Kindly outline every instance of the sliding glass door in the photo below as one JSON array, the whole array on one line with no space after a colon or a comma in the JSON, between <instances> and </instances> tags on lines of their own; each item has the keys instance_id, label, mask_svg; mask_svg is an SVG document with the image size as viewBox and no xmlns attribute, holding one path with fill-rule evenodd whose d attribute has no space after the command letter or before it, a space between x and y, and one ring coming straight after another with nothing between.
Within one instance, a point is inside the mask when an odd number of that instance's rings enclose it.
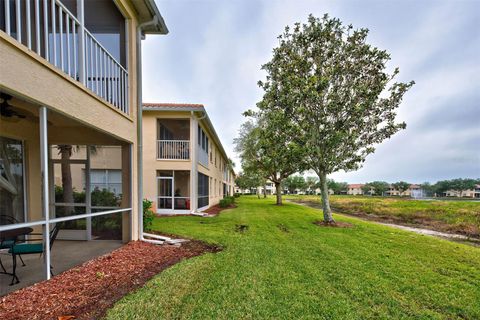
<instances>
[{"instance_id":1,"label":"sliding glass door","mask_svg":"<svg viewBox=\"0 0 480 320\"><path fill-rule=\"evenodd\" d=\"M14 223L25 222L25 191L24 186L25 182L24 169L24 150L22 141L8 138L0 136L0 225L10 224Z\"/></svg>"}]
</instances>

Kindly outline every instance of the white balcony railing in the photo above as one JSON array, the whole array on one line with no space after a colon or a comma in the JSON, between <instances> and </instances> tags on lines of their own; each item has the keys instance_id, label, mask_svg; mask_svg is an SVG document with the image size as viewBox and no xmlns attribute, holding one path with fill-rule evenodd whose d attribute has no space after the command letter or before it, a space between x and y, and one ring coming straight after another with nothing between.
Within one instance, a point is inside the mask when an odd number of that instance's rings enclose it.
<instances>
[{"instance_id":1,"label":"white balcony railing","mask_svg":"<svg viewBox=\"0 0 480 320\"><path fill-rule=\"evenodd\" d=\"M188 160L190 157L190 140L157 140L157 159L166 160Z\"/></svg>"},{"instance_id":2,"label":"white balcony railing","mask_svg":"<svg viewBox=\"0 0 480 320\"><path fill-rule=\"evenodd\" d=\"M78 19L58 0L4 0L4 14L0 19L5 23L0 23L0 29L47 60L72 78L83 83L89 89L124 113L129 113L128 85L128 72L95 38L83 25L83 12L79 12Z\"/></svg>"}]
</instances>

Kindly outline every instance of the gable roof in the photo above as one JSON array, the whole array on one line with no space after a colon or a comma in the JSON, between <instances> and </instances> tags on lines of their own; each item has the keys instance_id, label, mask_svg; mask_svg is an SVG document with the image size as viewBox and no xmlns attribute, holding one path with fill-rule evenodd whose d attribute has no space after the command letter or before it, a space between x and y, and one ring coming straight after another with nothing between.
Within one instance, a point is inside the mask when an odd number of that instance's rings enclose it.
<instances>
[{"instance_id":1,"label":"gable roof","mask_svg":"<svg viewBox=\"0 0 480 320\"><path fill-rule=\"evenodd\" d=\"M364 186L364 184L348 184L348 188L360 188Z\"/></svg>"}]
</instances>

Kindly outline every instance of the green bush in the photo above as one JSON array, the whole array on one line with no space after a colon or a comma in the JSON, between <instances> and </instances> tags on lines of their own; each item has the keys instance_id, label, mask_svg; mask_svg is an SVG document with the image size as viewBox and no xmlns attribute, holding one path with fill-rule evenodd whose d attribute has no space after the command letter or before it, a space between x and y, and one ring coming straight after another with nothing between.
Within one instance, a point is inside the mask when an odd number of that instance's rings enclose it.
<instances>
[{"instance_id":1,"label":"green bush","mask_svg":"<svg viewBox=\"0 0 480 320\"><path fill-rule=\"evenodd\" d=\"M153 223L153 221L155 217L155 213L151 210L152 206L152 201L147 200L149 199L144 199L143 202L143 229L149 231Z\"/></svg>"},{"instance_id":2,"label":"green bush","mask_svg":"<svg viewBox=\"0 0 480 320\"><path fill-rule=\"evenodd\" d=\"M219 205L221 208L225 208L231 205L232 203L232 201L230 197L226 197L226 198L220 200Z\"/></svg>"},{"instance_id":3,"label":"green bush","mask_svg":"<svg viewBox=\"0 0 480 320\"><path fill-rule=\"evenodd\" d=\"M235 198L239 198L241 195L241 193L235 193L234 196Z\"/></svg>"}]
</instances>

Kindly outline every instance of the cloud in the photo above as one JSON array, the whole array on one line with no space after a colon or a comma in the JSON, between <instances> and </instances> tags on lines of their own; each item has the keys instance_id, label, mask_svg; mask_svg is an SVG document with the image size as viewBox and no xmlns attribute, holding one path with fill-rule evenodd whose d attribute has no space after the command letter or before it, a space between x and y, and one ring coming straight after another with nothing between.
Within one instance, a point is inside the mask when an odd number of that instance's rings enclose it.
<instances>
[{"instance_id":1,"label":"cloud","mask_svg":"<svg viewBox=\"0 0 480 320\"><path fill-rule=\"evenodd\" d=\"M400 67L399 81L415 80L416 84L406 95L398 114L399 120L408 122L407 129L377 147L376 153L368 157L364 167L356 172L332 174L333 178L354 182L373 180L406 180L417 182L457 177L479 177L480 173L480 110L479 100L480 66L478 59L480 55L480 2L474 1L320 1L299 0L285 1L191 1L156 1L171 32L166 36L149 36L144 43L144 101L204 103L228 154L234 156L232 142L244 118L240 114L247 109L254 107L262 93L255 83L265 77L259 67L270 59L272 48L277 45L277 37L286 25L305 20L310 12L319 17L326 13L338 17L346 24L351 23L356 27L370 28L369 42L390 52L392 57L390 68Z\"/></svg>"}]
</instances>

